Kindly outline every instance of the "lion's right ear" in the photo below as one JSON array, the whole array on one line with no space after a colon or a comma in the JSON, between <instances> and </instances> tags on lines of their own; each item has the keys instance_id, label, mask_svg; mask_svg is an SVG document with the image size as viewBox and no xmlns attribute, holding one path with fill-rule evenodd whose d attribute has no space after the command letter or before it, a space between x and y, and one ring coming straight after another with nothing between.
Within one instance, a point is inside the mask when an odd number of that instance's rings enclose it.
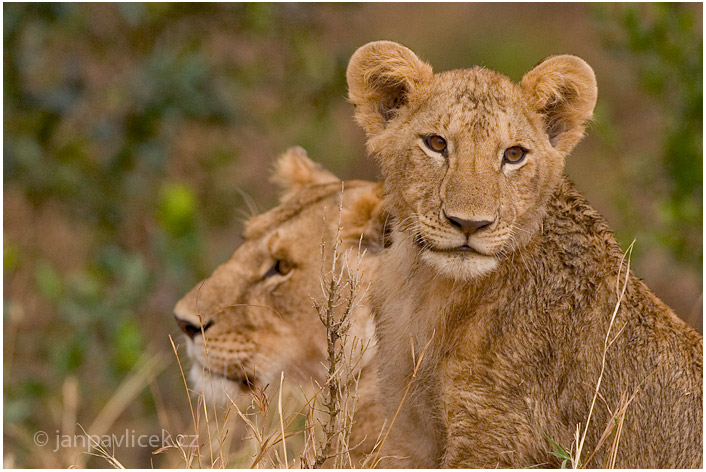
<instances>
[{"instance_id":1,"label":"lion's right ear","mask_svg":"<svg viewBox=\"0 0 706 472\"><path fill-rule=\"evenodd\" d=\"M388 41L375 41L367 44L358 49L350 59L347 71L347 80L349 92L349 100L354 104L356 120L368 135L374 135L383 129L386 122L394 116L398 108L406 103L409 96L422 84L433 79L433 71L430 65L422 61L409 49L397 43Z\"/></svg>"},{"instance_id":2,"label":"lion's right ear","mask_svg":"<svg viewBox=\"0 0 706 472\"><path fill-rule=\"evenodd\" d=\"M320 165L309 159L306 150L298 146L290 148L278 158L274 165L274 169L272 174L270 180L281 188L282 192L282 199L285 199L308 185L338 182L341 181L334 174L325 169Z\"/></svg>"}]
</instances>

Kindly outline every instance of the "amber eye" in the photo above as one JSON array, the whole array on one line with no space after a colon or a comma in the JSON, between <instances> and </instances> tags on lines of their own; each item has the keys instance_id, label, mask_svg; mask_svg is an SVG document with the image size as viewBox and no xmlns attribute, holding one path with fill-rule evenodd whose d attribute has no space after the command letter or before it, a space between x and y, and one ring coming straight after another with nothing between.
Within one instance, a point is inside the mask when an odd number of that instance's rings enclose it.
<instances>
[{"instance_id":1,"label":"amber eye","mask_svg":"<svg viewBox=\"0 0 706 472\"><path fill-rule=\"evenodd\" d=\"M267 278L276 275L286 275L293 270L294 266L293 264L287 261L283 260L277 260L274 264L268 271L263 278Z\"/></svg>"},{"instance_id":2,"label":"amber eye","mask_svg":"<svg viewBox=\"0 0 706 472\"><path fill-rule=\"evenodd\" d=\"M446 140L442 137L438 135L427 135L423 140L425 144L428 148L434 152L441 153L445 153L447 149L447 144Z\"/></svg>"},{"instance_id":3,"label":"amber eye","mask_svg":"<svg viewBox=\"0 0 706 472\"><path fill-rule=\"evenodd\" d=\"M503 157L503 163L516 164L522 162L528 152L523 148L519 146L514 146L505 150Z\"/></svg>"}]
</instances>

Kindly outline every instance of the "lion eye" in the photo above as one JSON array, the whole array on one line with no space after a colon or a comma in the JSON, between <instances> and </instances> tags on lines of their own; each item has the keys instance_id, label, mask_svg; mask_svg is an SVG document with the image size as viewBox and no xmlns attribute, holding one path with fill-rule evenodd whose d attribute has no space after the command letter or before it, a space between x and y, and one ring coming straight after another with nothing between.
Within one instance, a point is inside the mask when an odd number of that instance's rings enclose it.
<instances>
[{"instance_id":1,"label":"lion eye","mask_svg":"<svg viewBox=\"0 0 706 472\"><path fill-rule=\"evenodd\" d=\"M276 275L286 275L293 270L294 266L293 264L287 261L283 260L277 260L271 268L267 272L263 278L267 278Z\"/></svg>"},{"instance_id":2,"label":"lion eye","mask_svg":"<svg viewBox=\"0 0 706 472\"><path fill-rule=\"evenodd\" d=\"M514 146L505 150L503 157L503 163L517 164L523 161L528 151L519 146Z\"/></svg>"},{"instance_id":3,"label":"lion eye","mask_svg":"<svg viewBox=\"0 0 706 472\"><path fill-rule=\"evenodd\" d=\"M442 137L438 135L427 135L423 140L425 144L428 148L434 152L441 153L445 153L447 149L447 144L446 140Z\"/></svg>"}]
</instances>

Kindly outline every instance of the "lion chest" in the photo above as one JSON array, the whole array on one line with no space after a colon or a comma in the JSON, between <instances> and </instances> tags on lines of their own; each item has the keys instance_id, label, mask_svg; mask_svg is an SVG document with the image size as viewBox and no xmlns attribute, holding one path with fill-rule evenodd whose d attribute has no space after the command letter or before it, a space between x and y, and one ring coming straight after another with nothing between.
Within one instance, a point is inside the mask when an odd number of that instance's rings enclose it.
<instances>
[{"instance_id":1,"label":"lion chest","mask_svg":"<svg viewBox=\"0 0 706 472\"><path fill-rule=\"evenodd\" d=\"M546 381L546 373L530 368L524 352L508 353L519 346L507 345L508 351L497 351L492 344L481 338L490 335L489 330L476 326L464 326L465 338L461 340L439 362L440 401L444 406L444 422L447 429L445 467L527 467L546 462L547 457L543 452L544 440L541 433L546 430L549 417L556 415L556 406L553 400L546 401L542 384Z\"/></svg>"}]
</instances>

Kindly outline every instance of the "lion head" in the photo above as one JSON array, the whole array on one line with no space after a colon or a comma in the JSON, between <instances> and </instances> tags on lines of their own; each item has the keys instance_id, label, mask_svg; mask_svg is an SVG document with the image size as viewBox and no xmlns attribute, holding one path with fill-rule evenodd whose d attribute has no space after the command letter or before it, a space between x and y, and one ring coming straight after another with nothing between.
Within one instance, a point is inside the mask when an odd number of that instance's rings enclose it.
<instances>
[{"instance_id":1,"label":"lion head","mask_svg":"<svg viewBox=\"0 0 706 472\"><path fill-rule=\"evenodd\" d=\"M324 264L329 264L334 250L339 220L339 202L341 206L342 243L338 250L344 257L358 254L359 246L363 254L359 269L364 279L374 268L381 232L381 189L377 184L361 181L344 182L308 159L303 148L292 148L278 159L273 179L284 190L279 206L247 221L243 242L228 261L216 269L211 276L194 287L175 307L176 320L185 333L191 362L190 380L195 389L203 391L212 401L223 402L255 387L279 384L280 372L285 372L288 379L304 385L312 379L322 382L326 373L322 363L326 357L326 333L312 301L322 297L321 280ZM373 341L374 327L364 299L354 310L349 335L363 344ZM371 356L374 348L369 346L362 364Z\"/></svg>"},{"instance_id":2,"label":"lion head","mask_svg":"<svg viewBox=\"0 0 706 472\"><path fill-rule=\"evenodd\" d=\"M565 158L582 137L586 121L591 118L597 96L595 76L591 68L578 57L566 55L550 57L528 72L518 84L503 75L481 67L436 73L410 50L394 42L380 41L362 46L351 58L347 73L350 99L355 106L356 119L366 133L368 150L380 165L385 181L385 193L400 236L392 239L414 246L421 259L449 277L469 279L491 272L503 257L526 244L540 228L545 204L562 176Z\"/></svg>"}]
</instances>

